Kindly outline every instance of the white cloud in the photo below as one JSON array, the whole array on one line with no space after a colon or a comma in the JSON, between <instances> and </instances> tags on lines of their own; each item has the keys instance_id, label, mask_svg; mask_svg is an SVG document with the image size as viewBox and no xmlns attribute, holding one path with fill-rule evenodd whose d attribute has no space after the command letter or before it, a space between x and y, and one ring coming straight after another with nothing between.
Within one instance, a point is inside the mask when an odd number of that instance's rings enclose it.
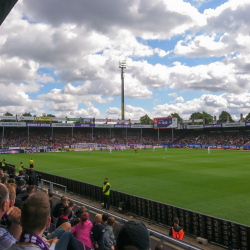
<instances>
[{"instance_id":1,"label":"white cloud","mask_svg":"<svg viewBox=\"0 0 250 250\"><path fill-rule=\"evenodd\" d=\"M177 103L184 103L184 99L181 95L180 97L177 97L174 102Z\"/></svg>"},{"instance_id":2,"label":"white cloud","mask_svg":"<svg viewBox=\"0 0 250 250\"><path fill-rule=\"evenodd\" d=\"M175 93L171 93L167 95L170 96L171 96L176 98L178 95L178 94L174 92Z\"/></svg>"}]
</instances>

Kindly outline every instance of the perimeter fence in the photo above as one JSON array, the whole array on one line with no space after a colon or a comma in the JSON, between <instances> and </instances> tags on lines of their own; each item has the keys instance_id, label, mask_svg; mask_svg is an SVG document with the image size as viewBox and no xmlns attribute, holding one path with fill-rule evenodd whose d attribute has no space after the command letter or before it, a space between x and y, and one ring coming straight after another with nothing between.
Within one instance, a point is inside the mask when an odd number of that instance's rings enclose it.
<instances>
[{"instance_id":1,"label":"perimeter fence","mask_svg":"<svg viewBox=\"0 0 250 250\"><path fill-rule=\"evenodd\" d=\"M123 206L124 210L157 224L168 227L173 227L173 218L178 217L181 225L183 228L185 233L194 237L200 237L208 239L209 242L218 244L231 249L237 249L246 250L250 249L250 227L246 225L241 224L215 217L189 210L167 204L144 198L121 192L113 190L110 191L110 205L116 208ZM103 202L102 187L64 177L38 171L34 171L41 176L41 178L50 182L56 183L67 187L67 191L98 202ZM12 173L14 165L6 164L8 173Z\"/></svg>"}]
</instances>

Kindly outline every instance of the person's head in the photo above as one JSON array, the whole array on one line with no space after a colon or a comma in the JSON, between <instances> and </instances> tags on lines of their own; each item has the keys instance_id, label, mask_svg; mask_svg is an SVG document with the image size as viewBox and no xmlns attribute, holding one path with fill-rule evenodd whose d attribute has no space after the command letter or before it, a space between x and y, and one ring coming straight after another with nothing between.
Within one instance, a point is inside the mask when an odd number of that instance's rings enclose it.
<instances>
[{"instance_id":1,"label":"person's head","mask_svg":"<svg viewBox=\"0 0 250 250\"><path fill-rule=\"evenodd\" d=\"M10 178L8 181L8 183L11 183L15 184L15 179L14 178Z\"/></svg>"},{"instance_id":2,"label":"person's head","mask_svg":"<svg viewBox=\"0 0 250 250\"><path fill-rule=\"evenodd\" d=\"M20 179L18 183L21 188L23 189L24 188L26 183L24 179Z\"/></svg>"},{"instance_id":3,"label":"person's head","mask_svg":"<svg viewBox=\"0 0 250 250\"><path fill-rule=\"evenodd\" d=\"M7 188L6 186L0 183L0 217L2 217L9 209L10 202L8 189Z\"/></svg>"},{"instance_id":4,"label":"person's head","mask_svg":"<svg viewBox=\"0 0 250 250\"><path fill-rule=\"evenodd\" d=\"M1 169L0 171L0 175L2 175L3 174L3 170Z\"/></svg>"},{"instance_id":5,"label":"person's head","mask_svg":"<svg viewBox=\"0 0 250 250\"><path fill-rule=\"evenodd\" d=\"M71 211L70 207L69 206L65 206L67 207L64 207L63 215L66 217L68 217L70 215Z\"/></svg>"},{"instance_id":6,"label":"person's head","mask_svg":"<svg viewBox=\"0 0 250 250\"><path fill-rule=\"evenodd\" d=\"M107 222L108 220L108 216L109 218L108 214L103 214L102 217L102 222Z\"/></svg>"},{"instance_id":7,"label":"person's head","mask_svg":"<svg viewBox=\"0 0 250 250\"><path fill-rule=\"evenodd\" d=\"M33 167L32 169L31 167L29 170L29 175L33 173L34 171Z\"/></svg>"},{"instance_id":8,"label":"person's head","mask_svg":"<svg viewBox=\"0 0 250 250\"><path fill-rule=\"evenodd\" d=\"M61 203L65 205L66 207L67 205L67 197L66 196L62 196L61 199Z\"/></svg>"},{"instance_id":9,"label":"person's head","mask_svg":"<svg viewBox=\"0 0 250 250\"><path fill-rule=\"evenodd\" d=\"M16 173L16 168L13 168L12 171L12 173Z\"/></svg>"},{"instance_id":10,"label":"person's head","mask_svg":"<svg viewBox=\"0 0 250 250\"><path fill-rule=\"evenodd\" d=\"M174 218L174 225L178 225L179 223L179 219L178 218Z\"/></svg>"},{"instance_id":11,"label":"person's head","mask_svg":"<svg viewBox=\"0 0 250 250\"><path fill-rule=\"evenodd\" d=\"M80 211L84 213L86 211L86 207L85 206L81 206L80 209Z\"/></svg>"},{"instance_id":12,"label":"person's head","mask_svg":"<svg viewBox=\"0 0 250 250\"><path fill-rule=\"evenodd\" d=\"M159 243L155 246L155 250L164 250L164 248L163 244Z\"/></svg>"},{"instance_id":13,"label":"person's head","mask_svg":"<svg viewBox=\"0 0 250 250\"><path fill-rule=\"evenodd\" d=\"M58 210L58 214L59 216L63 215L64 212L64 208L61 208Z\"/></svg>"},{"instance_id":14,"label":"person's head","mask_svg":"<svg viewBox=\"0 0 250 250\"><path fill-rule=\"evenodd\" d=\"M49 199L53 199L54 195L53 191L52 193L51 191L49 194Z\"/></svg>"},{"instance_id":15,"label":"person's head","mask_svg":"<svg viewBox=\"0 0 250 250\"><path fill-rule=\"evenodd\" d=\"M118 234L116 243L115 248L117 250L133 249L142 250L149 250L150 248L150 240L148 231L146 227L142 222L136 221L129 221L123 225Z\"/></svg>"},{"instance_id":16,"label":"person's head","mask_svg":"<svg viewBox=\"0 0 250 250\"><path fill-rule=\"evenodd\" d=\"M27 185L26 192L28 196L30 196L34 194L35 194L37 188L36 185L29 185L28 187Z\"/></svg>"},{"instance_id":17,"label":"person's head","mask_svg":"<svg viewBox=\"0 0 250 250\"><path fill-rule=\"evenodd\" d=\"M105 184L108 183L108 178L105 178L104 181Z\"/></svg>"},{"instance_id":18,"label":"person's head","mask_svg":"<svg viewBox=\"0 0 250 250\"><path fill-rule=\"evenodd\" d=\"M5 159L2 160L5 161Z\"/></svg>"},{"instance_id":19,"label":"person's head","mask_svg":"<svg viewBox=\"0 0 250 250\"><path fill-rule=\"evenodd\" d=\"M114 226L115 222L115 221L114 217L108 217L107 224L110 226Z\"/></svg>"},{"instance_id":20,"label":"person's head","mask_svg":"<svg viewBox=\"0 0 250 250\"><path fill-rule=\"evenodd\" d=\"M80 218L75 218L72 224L72 226L74 226L78 224L81 220Z\"/></svg>"},{"instance_id":21,"label":"person's head","mask_svg":"<svg viewBox=\"0 0 250 250\"><path fill-rule=\"evenodd\" d=\"M1 177L1 182L2 184L6 184L7 183L7 179L8 179L6 175L4 174L2 178Z\"/></svg>"},{"instance_id":22,"label":"person's head","mask_svg":"<svg viewBox=\"0 0 250 250\"><path fill-rule=\"evenodd\" d=\"M30 159L33 160L33 158Z\"/></svg>"},{"instance_id":23,"label":"person's head","mask_svg":"<svg viewBox=\"0 0 250 250\"><path fill-rule=\"evenodd\" d=\"M94 220L96 224L100 224L102 221L102 215L100 214L96 214L95 219L96 220Z\"/></svg>"},{"instance_id":24,"label":"person's head","mask_svg":"<svg viewBox=\"0 0 250 250\"><path fill-rule=\"evenodd\" d=\"M19 176L24 174L24 170L20 170L19 172Z\"/></svg>"},{"instance_id":25,"label":"person's head","mask_svg":"<svg viewBox=\"0 0 250 250\"><path fill-rule=\"evenodd\" d=\"M81 219L82 224L88 220L89 220L89 213L85 212L83 214L82 212Z\"/></svg>"},{"instance_id":26,"label":"person's head","mask_svg":"<svg viewBox=\"0 0 250 250\"><path fill-rule=\"evenodd\" d=\"M44 231L44 229L50 225L50 206L48 198L48 196L42 192L38 192L30 197L23 203L21 211L21 219L20 223L23 231L39 234Z\"/></svg>"},{"instance_id":27,"label":"person's head","mask_svg":"<svg viewBox=\"0 0 250 250\"><path fill-rule=\"evenodd\" d=\"M9 206L10 207L14 206L15 202L16 194L16 184L12 183L8 183L4 185L6 186L8 190L9 196L10 201Z\"/></svg>"},{"instance_id":28,"label":"person's head","mask_svg":"<svg viewBox=\"0 0 250 250\"><path fill-rule=\"evenodd\" d=\"M73 201L71 201L69 202L69 206L72 210L74 208L75 204L75 202Z\"/></svg>"},{"instance_id":29,"label":"person's head","mask_svg":"<svg viewBox=\"0 0 250 250\"><path fill-rule=\"evenodd\" d=\"M20 162L20 166L21 165L24 163Z\"/></svg>"}]
</instances>

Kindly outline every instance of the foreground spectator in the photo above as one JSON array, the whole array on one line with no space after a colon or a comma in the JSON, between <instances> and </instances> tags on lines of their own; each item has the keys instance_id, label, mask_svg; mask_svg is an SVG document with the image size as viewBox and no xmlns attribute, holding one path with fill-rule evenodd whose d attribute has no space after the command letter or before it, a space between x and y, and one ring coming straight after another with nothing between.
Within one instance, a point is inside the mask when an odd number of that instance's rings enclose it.
<instances>
[{"instance_id":1,"label":"foreground spectator","mask_svg":"<svg viewBox=\"0 0 250 250\"><path fill-rule=\"evenodd\" d=\"M26 190L25 190L17 196L15 202L15 206L19 208L20 210L21 208L21 207L24 201L25 201L36 192L37 187L34 185L29 185Z\"/></svg>"},{"instance_id":2,"label":"foreground spectator","mask_svg":"<svg viewBox=\"0 0 250 250\"><path fill-rule=\"evenodd\" d=\"M71 232L63 232L63 229L59 240L56 238L47 241L44 237L42 239L45 228L49 226L51 221L50 214L50 205L48 200L48 196L42 192L38 192L32 196L23 203L21 219L22 231L17 243L12 245L9 250L46 250L50 249L51 250L79 250L75 240Z\"/></svg>"},{"instance_id":3,"label":"foreground spectator","mask_svg":"<svg viewBox=\"0 0 250 250\"><path fill-rule=\"evenodd\" d=\"M71 210L69 206L68 206L64 208L63 211L63 215L61 215L58 219L56 226L57 229L60 225L61 225L66 222L70 222L69 221L68 217L71 212Z\"/></svg>"},{"instance_id":4,"label":"foreground spectator","mask_svg":"<svg viewBox=\"0 0 250 250\"><path fill-rule=\"evenodd\" d=\"M102 220L101 224L105 226L106 228L107 222L109 217L108 214L103 214L102 216Z\"/></svg>"},{"instance_id":5,"label":"foreground spectator","mask_svg":"<svg viewBox=\"0 0 250 250\"><path fill-rule=\"evenodd\" d=\"M30 185L34 185L38 186L38 179L36 174L33 169L34 168L30 168L29 173L29 177L28 184Z\"/></svg>"},{"instance_id":6,"label":"foreground spectator","mask_svg":"<svg viewBox=\"0 0 250 250\"><path fill-rule=\"evenodd\" d=\"M53 202L52 199L54 198L54 194L55 193L51 192L49 194L49 198L50 208L51 210L53 206Z\"/></svg>"},{"instance_id":7,"label":"foreground spectator","mask_svg":"<svg viewBox=\"0 0 250 250\"><path fill-rule=\"evenodd\" d=\"M177 239L182 240L184 236L184 232L182 227L179 226L179 220L180 219L176 218L174 220L174 227L171 227L169 234L169 236L173 236L172 237Z\"/></svg>"},{"instance_id":8,"label":"foreground spectator","mask_svg":"<svg viewBox=\"0 0 250 250\"><path fill-rule=\"evenodd\" d=\"M79 210L76 211L75 215L77 218L81 218L81 216L86 210L85 206L81 206Z\"/></svg>"},{"instance_id":9,"label":"foreground spectator","mask_svg":"<svg viewBox=\"0 0 250 250\"><path fill-rule=\"evenodd\" d=\"M59 214L58 213L60 208L64 208L64 207L68 206L67 198L66 196L62 196L61 199L61 201L59 201L52 207L51 211L51 215L55 217L55 218L59 217Z\"/></svg>"},{"instance_id":10,"label":"foreground spectator","mask_svg":"<svg viewBox=\"0 0 250 250\"><path fill-rule=\"evenodd\" d=\"M155 250L164 250L164 248L163 244L159 243L155 246Z\"/></svg>"},{"instance_id":11,"label":"foreground spectator","mask_svg":"<svg viewBox=\"0 0 250 250\"><path fill-rule=\"evenodd\" d=\"M123 225L118 234L115 249L118 250L124 250L124 248L129 249L146 250L150 249L150 240L148 231L146 227L142 222L136 221L129 221Z\"/></svg>"},{"instance_id":12,"label":"foreground spectator","mask_svg":"<svg viewBox=\"0 0 250 250\"><path fill-rule=\"evenodd\" d=\"M20 179L24 179L26 183L28 183L28 179L29 179L28 175L26 174L26 170L24 169L25 170L20 170L19 172L19 176L16 177L16 181L20 181Z\"/></svg>"},{"instance_id":13,"label":"foreground spectator","mask_svg":"<svg viewBox=\"0 0 250 250\"><path fill-rule=\"evenodd\" d=\"M20 209L17 208L12 205L14 202L10 200L10 195L8 191L7 187L2 184L0 184L0 205L1 203L0 212L0 218L2 218L2 220L7 220L11 223L7 231L6 232L5 225L2 225L2 221L1 220L0 229L0 250L5 249L9 247L14 244L19 237L22 229L20 225L20 219L21 213Z\"/></svg>"},{"instance_id":14,"label":"foreground spectator","mask_svg":"<svg viewBox=\"0 0 250 250\"><path fill-rule=\"evenodd\" d=\"M93 244L95 249L102 250L104 250L104 237L105 227L101 224L102 220L102 216L101 214L97 214L95 217L95 225L92 227L91 232L91 240Z\"/></svg>"},{"instance_id":15,"label":"foreground spectator","mask_svg":"<svg viewBox=\"0 0 250 250\"><path fill-rule=\"evenodd\" d=\"M70 206L71 211L70 215L68 217L71 221L74 217L73 218L74 214L73 209L75 205L75 202L74 201L70 201L69 204L69 208Z\"/></svg>"},{"instance_id":16,"label":"foreground spectator","mask_svg":"<svg viewBox=\"0 0 250 250\"><path fill-rule=\"evenodd\" d=\"M18 183L17 181L16 194L16 196L23 192L23 188L24 188L26 183L24 179L20 179Z\"/></svg>"},{"instance_id":17,"label":"foreground spectator","mask_svg":"<svg viewBox=\"0 0 250 250\"><path fill-rule=\"evenodd\" d=\"M116 242L115 239L115 237L113 231L113 227L115 224L115 219L112 217L108 217L108 219L105 229L104 238L105 250L114 250L114 246Z\"/></svg>"},{"instance_id":18,"label":"foreground spectator","mask_svg":"<svg viewBox=\"0 0 250 250\"><path fill-rule=\"evenodd\" d=\"M89 219L89 214L85 212L81 215L81 217L80 221L76 226L72 227L71 231L76 238L77 240L81 241L85 245L92 249L94 248L93 244L92 244L90 236L91 230L93 226L90 220Z\"/></svg>"}]
</instances>

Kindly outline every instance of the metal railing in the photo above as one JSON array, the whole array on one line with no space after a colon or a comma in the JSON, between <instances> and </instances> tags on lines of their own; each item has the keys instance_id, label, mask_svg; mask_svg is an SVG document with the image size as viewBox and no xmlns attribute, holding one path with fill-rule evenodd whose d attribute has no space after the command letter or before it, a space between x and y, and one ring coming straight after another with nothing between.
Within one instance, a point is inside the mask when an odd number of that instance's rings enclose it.
<instances>
[{"instance_id":1,"label":"metal railing","mask_svg":"<svg viewBox=\"0 0 250 250\"><path fill-rule=\"evenodd\" d=\"M49 183L49 188L50 186L49 190L50 188L49 192L53 192L54 185L57 186L64 188L64 192L66 196L67 194L67 188L66 186L55 183L42 179L41 180L41 189L43 192L44 188L44 183L46 183L44 182Z\"/></svg>"}]
</instances>

